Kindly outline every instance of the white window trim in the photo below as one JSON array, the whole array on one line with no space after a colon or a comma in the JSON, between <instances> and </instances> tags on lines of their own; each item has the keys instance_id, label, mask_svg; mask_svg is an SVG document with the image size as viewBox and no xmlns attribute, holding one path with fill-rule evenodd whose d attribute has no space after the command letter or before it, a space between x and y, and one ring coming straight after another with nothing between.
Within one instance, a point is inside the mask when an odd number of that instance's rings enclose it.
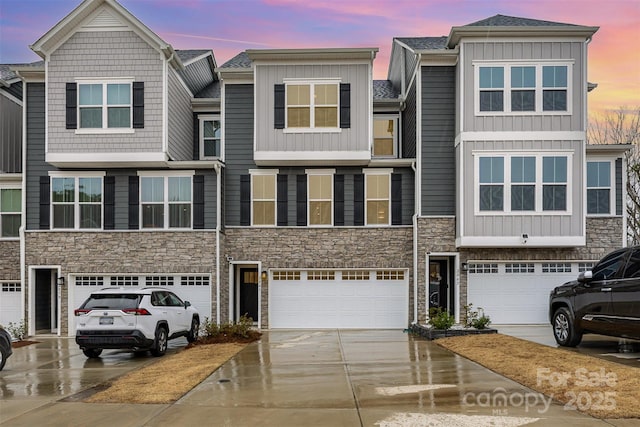
<instances>
[{"instance_id":1,"label":"white window trim","mask_svg":"<svg viewBox=\"0 0 640 427\"><path fill-rule=\"evenodd\" d=\"M2 227L2 215L6 214L10 215L14 215L16 214L20 215L22 224L22 211L24 210L22 206L23 201L22 198L22 188L20 184L0 183L0 191L5 189L10 190L21 190L21 212L6 212L0 211L0 227ZM5 237L0 234L0 240L5 241L16 240L20 240L20 236L12 237Z\"/></svg>"},{"instance_id":2,"label":"white window trim","mask_svg":"<svg viewBox=\"0 0 640 427\"><path fill-rule=\"evenodd\" d=\"M375 129L372 130L371 155L373 159L383 159L398 158L398 154L399 150L398 144L399 138L398 139L399 130L398 126L399 122L399 115L389 114L385 114L375 115L374 113L373 120L373 124L377 120L394 120L393 146L393 154L390 156L378 156L374 155L375 137Z\"/></svg>"},{"instance_id":3,"label":"white window trim","mask_svg":"<svg viewBox=\"0 0 640 427\"><path fill-rule=\"evenodd\" d=\"M50 197L50 224L51 230L72 230L99 231L104 230L104 178L107 174L104 172L95 172L83 171L70 173L58 171L50 171L48 174L51 180ZM79 198L79 178L100 178L102 186L102 195L100 204L101 208L101 226L98 228L80 228L80 206L87 203L80 203ZM53 198L53 184L52 180L55 178L70 178L74 179L74 200L73 204L74 208L74 228L58 228L54 227L54 204L60 205L60 203L54 203Z\"/></svg>"},{"instance_id":4,"label":"white window trim","mask_svg":"<svg viewBox=\"0 0 640 427\"><path fill-rule=\"evenodd\" d=\"M391 225L392 208L391 203L392 194L391 193L391 176L393 172L393 168L369 168L361 170L364 176L365 174L364 184L365 182L364 191L364 216L365 226L372 227L382 227ZM368 214L368 203L369 199L367 197L367 175L386 175L388 179L388 188L389 192L388 203L388 220L386 224L377 223L375 224L370 224L367 222ZM384 199L371 199L379 201Z\"/></svg>"},{"instance_id":5,"label":"white window trim","mask_svg":"<svg viewBox=\"0 0 640 427\"><path fill-rule=\"evenodd\" d=\"M224 162L224 151L223 140L222 123L221 116L218 114L214 115L198 115L199 125L199 156L200 160L204 160L219 159ZM216 120L220 122L220 131L219 144L220 154L218 157L214 156L204 156L204 122L207 121L216 121Z\"/></svg>"},{"instance_id":6,"label":"white window trim","mask_svg":"<svg viewBox=\"0 0 640 427\"><path fill-rule=\"evenodd\" d=\"M158 178L163 178L163 196L164 222L163 227L157 227L151 228L147 227L143 227L142 221L143 215L143 203L148 204L159 205L161 202L148 202L144 203L142 200L142 179L140 180L139 185L139 228L142 231L150 231L150 232L163 230L180 231L188 231L193 230L193 216L194 212L193 208L194 204L193 199L193 177L195 174L195 170L181 170L177 171L165 171L161 172L155 171L138 171L137 174L139 177ZM191 210L190 227L169 227L170 222L169 211L170 202L168 196L169 186L168 182L170 177L178 177L191 178L191 197L189 202L191 206ZM174 202L182 204L183 202Z\"/></svg>"},{"instance_id":7,"label":"white window trim","mask_svg":"<svg viewBox=\"0 0 640 427\"><path fill-rule=\"evenodd\" d=\"M285 126L282 133L341 133L340 122L340 84L342 80L338 78L302 79L292 78L282 79L285 86ZM314 96L314 85L332 84L337 86L337 103L336 107L337 119L337 127L315 127L315 103L313 102ZM289 85L310 85L310 127L289 127L288 122L288 107L287 98Z\"/></svg>"},{"instance_id":8,"label":"white window trim","mask_svg":"<svg viewBox=\"0 0 640 427\"><path fill-rule=\"evenodd\" d=\"M474 151L472 153L474 164L474 185L473 189L474 205L474 216L564 216L572 214L572 200L573 152L504 152ZM511 211L511 185L521 185L521 183L511 183L511 157L535 157L536 178L535 185L535 210L531 211ZM504 158L503 194L503 211L488 211L480 210L480 198L479 159L482 157L500 157ZM543 157L567 157L566 210L562 211L543 210L543 187L545 184L543 181ZM549 186L553 183L547 183Z\"/></svg>"},{"instance_id":9,"label":"white window trim","mask_svg":"<svg viewBox=\"0 0 640 427\"><path fill-rule=\"evenodd\" d=\"M277 226L277 176L280 170L276 169L250 169L249 172L251 178L250 181L250 223L252 227L269 228L273 228ZM274 184L274 223L272 224L254 224L254 202L255 200L253 190L253 176L272 176ZM269 201L272 199L260 199L257 201Z\"/></svg>"},{"instance_id":10,"label":"white window trim","mask_svg":"<svg viewBox=\"0 0 640 427\"><path fill-rule=\"evenodd\" d=\"M616 216L616 193L615 172L616 174L615 165L615 161L610 158L596 157L590 157L586 160L586 164L591 163L596 163L605 162L610 164L610 187L588 187L588 168L585 166L585 214L590 217ZM609 213L588 213L588 189L607 189L610 191L609 198Z\"/></svg>"},{"instance_id":11,"label":"white window trim","mask_svg":"<svg viewBox=\"0 0 640 427\"><path fill-rule=\"evenodd\" d=\"M90 79L76 78L75 80L77 87L76 113L77 117L77 129L75 129L75 134L120 134L135 133L133 126L133 83L135 79L131 77L122 77L124 78ZM108 128L108 115L107 88L107 84L129 84L130 88L131 102L128 104L130 116L130 127L124 128ZM101 84L103 93L102 107L102 128L81 128L80 113L81 108L80 103L80 85L90 85L93 84Z\"/></svg>"},{"instance_id":12,"label":"white window trim","mask_svg":"<svg viewBox=\"0 0 640 427\"><path fill-rule=\"evenodd\" d=\"M334 204L335 200L334 187L334 181L335 169L306 169L305 172L307 176L307 215L307 226L316 228L319 227L329 227L334 225ZM331 220L329 224L311 224L311 207L310 205L312 200L310 196L310 181L312 176L330 176L331 182L330 186L331 188L330 211ZM313 201L328 201L325 199L313 199Z\"/></svg>"},{"instance_id":13,"label":"white window trim","mask_svg":"<svg viewBox=\"0 0 640 427\"><path fill-rule=\"evenodd\" d=\"M557 61L536 61L529 60L525 61L473 61L472 65L474 69L474 111L476 116L502 116L506 115L515 116L548 115L571 115L573 106L572 97L573 73L574 61L561 60ZM543 87L542 74L544 66L567 66L567 111L543 111L543 91L546 89ZM535 111L511 111L511 93L512 89L519 90L532 90L525 88L512 88L511 83L511 67L528 67L535 67L536 84L535 89ZM497 89L481 89L479 85L480 79L480 67L502 67L504 71L503 104L503 111L480 111L480 91L489 90L499 90Z\"/></svg>"}]
</instances>

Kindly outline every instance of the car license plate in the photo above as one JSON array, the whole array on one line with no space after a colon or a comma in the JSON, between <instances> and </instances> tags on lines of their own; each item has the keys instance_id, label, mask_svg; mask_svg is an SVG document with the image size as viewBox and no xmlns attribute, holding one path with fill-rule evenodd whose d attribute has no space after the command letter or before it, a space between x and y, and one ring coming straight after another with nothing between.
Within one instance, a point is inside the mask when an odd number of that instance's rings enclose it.
<instances>
[{"instance_id":1,"label":"car license plate","mask_svg":"<svg viewBox=\"0 0 640 427\"><path fill-rule=\"evenodd\" d=\"M113 325L113 317L101 317L99 320L99 324L102 325Z\"/></svg>"}]
</instances>

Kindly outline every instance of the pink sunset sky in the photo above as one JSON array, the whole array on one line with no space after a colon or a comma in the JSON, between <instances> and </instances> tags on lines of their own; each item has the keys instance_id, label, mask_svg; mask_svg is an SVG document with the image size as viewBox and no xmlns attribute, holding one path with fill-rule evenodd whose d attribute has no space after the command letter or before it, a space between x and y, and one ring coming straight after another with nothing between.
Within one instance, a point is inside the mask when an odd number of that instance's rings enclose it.
<instances>
[{"instance_id":1,"label":"pink sunset sky","mask_svg":"<svg viewBox=\"0 0 640 427\"><path fill-rule=\"evenodd\" d=\"M321 0L119 0L121 4L147 26L176 49L213 49L219 66L244 49L324 47L378 47L380 51L374 63L374 79L386 79L392 37L447 36L452 26L461 26L498 14L600 27L589 46L589 81L597 83L599 87L589 95L589 112L597 114L607 110L640 105L640 0ZM32 62L40 59L28 47L77 6L81 0L0 0L0 63Z\"/></svg>"}]
</instances>

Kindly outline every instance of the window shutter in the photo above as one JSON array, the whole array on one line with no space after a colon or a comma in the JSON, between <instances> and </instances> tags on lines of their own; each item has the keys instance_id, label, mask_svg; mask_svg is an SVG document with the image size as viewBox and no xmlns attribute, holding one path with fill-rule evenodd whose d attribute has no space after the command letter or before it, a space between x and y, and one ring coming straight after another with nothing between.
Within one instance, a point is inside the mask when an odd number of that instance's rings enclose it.
<instances>
[{"instance_id":1,"label":"window shutter","mask_svg":"<svg viewBox=\"0 0 640 427\"><path fill-rule=\"evenodd\" d=\"M205 175L193 175L193 229L205 229L204 218L204 181Z\"/></svg>"},{"instance_id":2,"label":"window shutter","mask_svg":"<svg viewBox=\"0 0 640 427\"><path fill-rule=\"evenodd\" d=\"M251 223L251 184L250 175L240 175L240 225L245 226L249 226Z\"/></svg>"},{"instance_id":3,"label":"window shutter","mask_svg":"<svg viewBox=\"0 0 640 427\"><path fill-rule=\"evenodd\" d=\"M354 176L354 225L359 226L364 225L364 174L359 174Z\"/></svg>"},{"instance_id":4,"label":"window shutter","mask_svg":"<svg viewBox=\"0 0 640 427\"><path fill-rule=\"evenodd\" d=\"M46 230L50 228L50 180L49 176L40 176L40 189L39 212L39 229Z\"/></svg>"},{"instance_id":5,"label":"window shutter","mask_svg":"<svg viewBox=\"0 0 640 427\"><path fill-rule=\"evenodd\" d=\"M296 207L297 219L296 226L307 226L307 186L306 175L297 175Z\"/></svg>"},{"instance_id":6,"label":"window shutter","mask_svg":"<svg viewBox=\"0 0 640 427\"><path fill-rule=\"evenodd\" d=\"M115 176L105 176L104 179L104 221L103 228L106 230L113 230L115 227Z\"/></svg>"},{"instance_id":7,"label":"window shutter","mask_svg":"<svg viewBox=\"0 0 640 427\"><path fill-rule=\"evenodd\" d=\"M66 83L66 129L77 129L77 83Z\"/></svg>"},{"instance_id":8,"label":"window shutter","mask_svg":"<svg viewBox=\"0 0 640 427\"><path fill-rule=\"evenodd\" d=\"M133 128L144 128L144 82L133 82Z\"/></svg>"},{"instance_id":9,"label":"window shutter","mask_svg":"<svg viewBox=\"0 0 640 427\"><path fill-rule=\"evenodd\" d=\"M274 129L284 129L285 125L285 84L276 84L274 87Z\"/></svg>"},{"instance_id":10,"label":"window shutter","mask_svg":"<svg viewBox=\"0 0 640 427\"><path fill-rule=\"evenodd\" d=\"M350 128L350 83L340 83L340 128Z\"/></svg>"},{"instance_id":11,"label":"window shutter","mask_svg":"<svg viewBox=\"0 0 640 427\"><path fill-rule=\"evenodd\" d=\"M344 175L334 175L334 226L344 226Z\"/></svg>"},{"instance_id":12,"label":"window shutter","mask_svg":"<svg viewBox=\"0 0 640 427\"><path fill-rule=\"evenodd\" d=\"M402 175L397 173L391 175L391 225L402 225Z\"/></svg>"},{"instance_id":13,"label":"window shutter","mask_svg":"<svg viewBox=\"0 0 640 427\"><path fill-rule=\"evenodd\" d=\"M280 173L277 177L277 226L288 226L288 176Z\"/></svg>"},{"instance_id":14,"label":"window shutter","mask_svg":"<svg viewBox=\"0 0 640 427\"><path fill-rule=\"evenodd\" d=\"M139 176L129 176L129 220L128 229L139 229Z\"/></svg>"},{"instance_id":15,"label":"window shutter","mask_svg":"<svg viewBox=\"0 0 640 427\"><path fill-rule=\"evenodd\" d=\"M615 160L615 197L616 205L615 203L616 211L616 215L622 215L623 209L623 202L622 198L623 190L622 167L622 160L623 159L619 158Z\"/></svg>"}]
</instances>

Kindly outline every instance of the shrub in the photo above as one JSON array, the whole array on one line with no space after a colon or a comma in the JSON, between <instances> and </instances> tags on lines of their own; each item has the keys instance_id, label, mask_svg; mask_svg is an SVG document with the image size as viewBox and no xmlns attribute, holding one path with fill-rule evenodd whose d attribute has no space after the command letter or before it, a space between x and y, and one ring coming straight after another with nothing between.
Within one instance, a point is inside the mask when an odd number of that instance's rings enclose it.
<instances>
[{"instance_id":1,"label":"shrub","mask_svg":"<svg viewBox=\"0 0 640 427\"><path fill-rule=\"evenodd\" d=\"M253 341L259 338L261 334L257 331L253 329L253 319L244 315L236 322L230 322L218 324L206 318L201 327L199 342L204 343L228 342L239 341L244 342L249 341Z\"/></svg>"},{"instance_id":2,"label":"shrub","mask_svg":"<svg viewBox=\"0 0 640 427\"><path fill-rule=\"evenodd\" d=\"M24 338L28 336L28 329L27 322L23 319L18 323L9 322L6 330L10 333L12 337L20 341L24 340Z\"/></svg>"},{"instance_id":3,"label":"shrub","mask_svg":"<svg viewBox=\"0 0 640 427\"><path fill-rule=\"evenodd\" d=\"M446 311L443 311L441 307L433 307L429 309L430 318L428 323L437 329L441 329L445 330L450 329L454 325L455 321L455 317L450 314Z\"/></svg>"},{"instance_id":4,"label":"shrub","mask_svg":"<svg viewBox=\"0 0 640 427\"><path fill-rule=\"evenodd\" d=\"M478 310L473 310L473 306L470 302L470 304L464 306L466 313L466 327L472 327L478 329L484 329L488 327L491 322L490 317L485 315L484 310L480 307L478 307Z\"/></svg>"}]
</instances>

